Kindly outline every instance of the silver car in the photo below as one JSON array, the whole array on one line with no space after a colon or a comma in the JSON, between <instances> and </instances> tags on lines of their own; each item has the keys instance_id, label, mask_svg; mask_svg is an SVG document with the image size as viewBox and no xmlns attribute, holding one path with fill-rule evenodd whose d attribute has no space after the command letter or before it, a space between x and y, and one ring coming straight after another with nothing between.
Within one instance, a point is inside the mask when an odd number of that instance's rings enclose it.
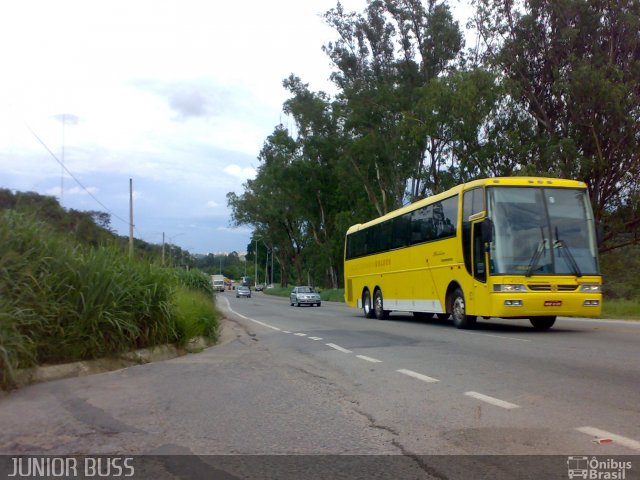
<instances>
[{"instance_id":1,"label":"silver car","mask_svg":"<svg viewBox=\"0 0 640 480\"><path fill-rule=\"evenodd\" d=\"M299 306L305 304L321 306L321 300L320 296L313 288L308 286L295 286L290 295L290 305L293 306L294 305Z\"/></svg>"},{"instance_id":2,"label":"silver car","mask_svg":"<svg viewBox=\"0 0 640 480\"><path fill-rule=\"evenodd\" d=\"M238 286L236 290L236 298L242 297L251 298L251 292L248 286Z\"/></svg>"}]
</instances>

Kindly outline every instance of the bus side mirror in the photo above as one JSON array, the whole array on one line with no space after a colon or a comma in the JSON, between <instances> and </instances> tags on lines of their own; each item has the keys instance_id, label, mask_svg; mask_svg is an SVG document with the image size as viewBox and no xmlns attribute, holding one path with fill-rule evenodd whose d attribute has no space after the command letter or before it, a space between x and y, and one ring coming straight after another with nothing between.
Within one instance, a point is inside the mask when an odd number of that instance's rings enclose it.
<instances>
[{"instance_id":1,"label":"bus side mirror","mask_svg":"<svg viewBox=\"0 0 640 480\"><path fill-rule=\"evenodd\" d=\"M493 240L493 223L490 218L485 218L481 223L481 236L483 244L490 244Z\"/></svg>"}]
</instances>

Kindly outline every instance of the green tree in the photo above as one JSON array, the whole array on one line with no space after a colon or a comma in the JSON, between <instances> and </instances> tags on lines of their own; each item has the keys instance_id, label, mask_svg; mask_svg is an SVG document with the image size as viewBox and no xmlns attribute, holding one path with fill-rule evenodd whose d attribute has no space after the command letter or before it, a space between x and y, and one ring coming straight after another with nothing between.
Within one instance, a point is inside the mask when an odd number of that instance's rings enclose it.
<instances>
[{"instance_id":1,"label":"green tree","mask_svg":"<svg viewBox=\"0 0 640 480\"><path fill-rule=\"evenodd\" d=\"M487 64L503 77L505 86L519 108L530 116L535 124L535 132L527 147L536 153L528 167L522 167L525 173L550 173L557 176L580 179L587 183L595 214L598 219L607 219L622 209L628 213L637 191L637 180L640 175L640 54L640 2L632 0L614 2L602 0L526 0L518 10L510 0L477 0L476 25L483 39ZM631 222L612 221L609 225L638 229L637 215Z\"/></svg>"},{"instance_id":2,"label":"green tree","mask_svg":"<svg viewBox=\"0 0 640 480\"><path fill-rule=\"evenodd\" d=\"M413 128L409 121L418 119L420 115L415 110L426 85L435 81L449 70L462 48L462 35L446 4L432 0L424 3L413 0L369 1L365 14L345 13L340 4L325 14L326 21L339 34L339 39L326 45L324 49L338 70L331 76L341 91L339 97L343 105L345 132L350 141L345 150L345 154L377 214L381 215L429 191L439 190L439 172L441 153L444 144L442 140L428 135L425 129Z\"/></svg>"},{"instance_id":3,"label":"green tree","mask_svg":"<svg viewBox=\"0 0 640 480\"><path fill-rule=\"evenodd\" d=\"M294 166L298 145L285 128L279 125L265 142L259 156L261 163L256 178L245 183L245 192L239 196L232 192L227 195L228 204L232 211L232 220L235 225L252 225L258 231L253 235L262 237L265 243L274 247L274 253L281 268L281 281L285 286L288 282L291 264L293 264L298 279L302 279L302 254L305 241L303 230L305 221L299 213L301 203L305 200L293 186L302 179L299 170Z\"/></svg>"}]
</instances>

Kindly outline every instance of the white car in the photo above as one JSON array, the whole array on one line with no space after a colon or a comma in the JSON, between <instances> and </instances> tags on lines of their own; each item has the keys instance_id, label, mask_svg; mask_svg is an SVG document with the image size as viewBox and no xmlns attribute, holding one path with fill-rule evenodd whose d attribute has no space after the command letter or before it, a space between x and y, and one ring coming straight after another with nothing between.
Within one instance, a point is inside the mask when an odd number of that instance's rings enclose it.
<instances>
[{"instance_id":1,"label":"white car","mask_svg":"<svg viewBox=\"0 0 640 480\"><path fill-rule=\"evenodd\" d=\"M311 287L307 286L295 286L290 295L290 305L293 306L294 305L299 306L305 304L321 306L321 298L319 294Z\"/></svg>"}]
</instances>

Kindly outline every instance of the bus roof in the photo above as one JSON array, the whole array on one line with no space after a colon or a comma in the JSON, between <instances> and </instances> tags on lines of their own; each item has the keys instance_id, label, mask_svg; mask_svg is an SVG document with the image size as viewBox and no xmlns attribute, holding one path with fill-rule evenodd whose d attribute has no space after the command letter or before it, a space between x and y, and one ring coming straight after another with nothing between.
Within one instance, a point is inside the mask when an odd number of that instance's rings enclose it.
<instances>
[{"instance_id":1,"label":"bus roof","mask_svg":"<svg viewBox=\"0 0 640 480\"><path fill-rule=\"evenodd\" d=\"M458 185L446 191L417 201L362 224L356 224L352 226L347 230L347 235L376 224L388 219L410 212L415 209L431 204L476 187L497 185L506 186L547 186L565 188L587 188L586 183L579 181L555 178L541 177L500 177L480 179Z\"/></svg>"}]
</instances>

